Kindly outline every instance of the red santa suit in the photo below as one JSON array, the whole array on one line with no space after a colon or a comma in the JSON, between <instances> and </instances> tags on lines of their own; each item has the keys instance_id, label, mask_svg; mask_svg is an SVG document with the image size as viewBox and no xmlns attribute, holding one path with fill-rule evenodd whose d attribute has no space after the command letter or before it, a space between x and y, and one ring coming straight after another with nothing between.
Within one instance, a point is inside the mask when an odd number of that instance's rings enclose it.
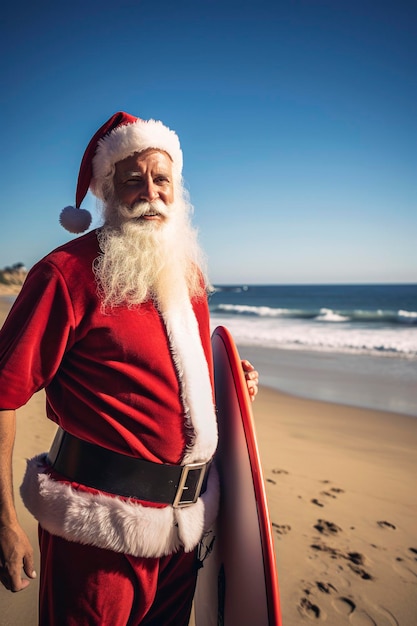
<instances>
[{"instance_id":1,"label":"red santa suit","mask_svg":"<svg viewBox=\"0 0 417 626\"><path fill-rule=\"evenodd\" d=\"M53 251L31 270L0 335L0 380L3 409L15 409L25 404L36 391L45 388L47 416L66 431L86 441L116 452L161 464L179 464L208 461L215 454L217 431L211 383L212 373L208 306L205 298L189 300L185 286L181 285L156 309L152 301L133 307L117 307L109 312L102 310L92 269L93 262L100 252L95 230ZM110 495L65 479L51 471L44 453L29 461L21 492L25 504L49 535L79 544L73 554L96 548L137 558L161 558L179 551L190 552L196 547L204 531L214 520L218 504L218 482L215 470L211 469L206 491L194 504L181 508Z\"/></svg>"}]
</instances>

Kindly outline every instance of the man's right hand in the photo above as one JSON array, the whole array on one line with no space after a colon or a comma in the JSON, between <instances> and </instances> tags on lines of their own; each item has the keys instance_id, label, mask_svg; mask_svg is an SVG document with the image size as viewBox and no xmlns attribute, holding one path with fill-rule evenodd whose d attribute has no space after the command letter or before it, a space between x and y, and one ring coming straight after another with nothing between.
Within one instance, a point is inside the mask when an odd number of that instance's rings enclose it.
<instances>
[{"instance_id":1,"label":"man's right hand","mask_svg":"<svg viewBox=\"0 0 417 626\"><path fill-rule=\"evenodd\" d=\"M34 567L33 549L26 534L20 526L18 524L11 526L0 526L0 581L6 589L15 592L25 589L31 582L25 578L22 578L22 569L27 576L32 579L36 578L36 574Z\"/></svg>"}]
</instances>

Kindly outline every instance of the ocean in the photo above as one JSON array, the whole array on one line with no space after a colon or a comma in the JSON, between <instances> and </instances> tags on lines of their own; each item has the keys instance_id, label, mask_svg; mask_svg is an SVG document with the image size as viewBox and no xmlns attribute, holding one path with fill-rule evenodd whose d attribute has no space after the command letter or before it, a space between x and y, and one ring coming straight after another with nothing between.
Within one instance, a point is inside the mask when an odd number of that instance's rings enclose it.
<instances>
[{"instance_id":1,"label":"ocean","mask_svg":"<svg viewBox=\"0 0 417 626\"><path fill-rule=\"evenodd\" d=\"M248 358L259 372L261 384L297 396L380 410L396 412L417 417L417 284L405 285L377 285L217 285L209 300L212 330L219 325L227 326L236 342L242 358ZM5 301L12 303L16 296L4 296Z\"/></svg>"},{"instance_id":2,"label":"ocean","mask_svg":"<svg viewBox=\"0 0 417 626\"><path fill-rule=\"evenodd\" d=\"M228 327L235 339L242 357L249 358L260 372L262 383L299 396L403 413L417 416L417 284L361 285L217 285L210 299L212 326L223 325Z\"/></svg>"}]
</instances>

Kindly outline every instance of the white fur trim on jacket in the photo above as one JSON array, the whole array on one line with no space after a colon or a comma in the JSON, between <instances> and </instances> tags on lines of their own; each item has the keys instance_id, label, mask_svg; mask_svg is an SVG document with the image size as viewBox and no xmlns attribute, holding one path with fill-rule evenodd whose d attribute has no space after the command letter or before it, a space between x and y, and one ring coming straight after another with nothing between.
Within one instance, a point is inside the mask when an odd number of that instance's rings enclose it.
<instances>
[{"instance_id":1,"label":"white fur trim on jacket","mask_svg":"<svg viewBox=\"0 0 417 626\"><path fill-rule=\"evenodd\" d=\"M205 462L212 458L216 449L218 436L217 423L208 367L201 342L197 321L189 299L181 297L175 304L163 303L163 317L167 331L173 359L179 376L182 390L182 402L184 406L186 425L191 435L182 463ZM178 284L175 288L180 289Z\"/></svg>"},{"instance_id":2,"label":"white fur trim on jacket","mask_svg":"<svg viewBox=\"0 0 417 626\"><path fill-rule=\"evenodd\" d=\"M67 540L111 550L116 552L149 558L161 557L175 552L182 548L187 552L192 551L198 544L204 532L213 524L217 514L219 499L219 480L215 465L211 466L206 492L193 505L180 509L174 508L170 505L163 508L146 507L134 500L125 500L102 493L98 494L80 491L68 484L52 479L48 472L45 453L28 461L27 468L21 488L21 495L25 505L45 530Z\"/></svg>"},{"instance_id":3,"label":"white fur trim on jacket","mask_svg":"<svg viewBox=\"0 0 417 626\"><path fill-rule=\"evenodd\" d=\"M183 162L183 156L177 134L159 121L139 119L134 123L119 126L99 141L93 161L93 178L91 182L91 189L98 198L103 199L101 191L104 179L111 173L114 164L134 154L152 148L164 151L169 154L173 162L173 170L174 176L178 181L181 177Z\"/></svg>"}]
</instances>

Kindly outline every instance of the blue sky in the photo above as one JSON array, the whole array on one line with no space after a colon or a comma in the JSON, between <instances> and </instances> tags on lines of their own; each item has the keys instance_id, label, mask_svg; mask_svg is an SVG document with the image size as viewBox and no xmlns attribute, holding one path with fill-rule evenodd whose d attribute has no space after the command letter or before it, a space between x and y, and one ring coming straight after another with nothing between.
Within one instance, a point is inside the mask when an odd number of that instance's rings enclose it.
<instances>
[{"instance_id":1,"label":"blue sky","mask_svg":"<svg viewBox=\"0 0 417 626\"><path fill-rule=\"evenodd\" d=\"M0 267L23 261L27 266L70 238L57 222L61 208L74 202L76 181L82 153L95 130L118 109L141 117L159 119L178 132L185 157L184 175L195 209L194 219L209 260L211 280L216 283L292 283L417 282L417 5L413 1L323 0L266 1L202 0L170 0L29 2L8 5L1 24L2 112ZM96 215L94 199L88 197L83 205Z\"/></svg>"}]
</instances>

